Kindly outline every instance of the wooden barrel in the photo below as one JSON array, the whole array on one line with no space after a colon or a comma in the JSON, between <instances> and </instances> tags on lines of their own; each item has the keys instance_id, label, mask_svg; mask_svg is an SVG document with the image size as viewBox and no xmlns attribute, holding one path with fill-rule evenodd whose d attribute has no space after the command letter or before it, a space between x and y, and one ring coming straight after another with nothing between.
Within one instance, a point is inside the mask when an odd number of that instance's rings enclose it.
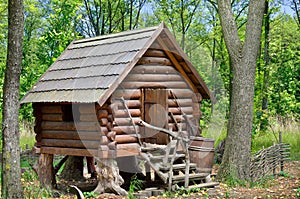
<instances>
[{"instance_id":1,"label":"wooden barrel","mask_svg":"<svg viewBox=\"0 0 300 199\"><path fill-rule=\"evenodd\" d=\"M198 164L197 165L197 172L202 173L211 173L214 161L214 140L209 138L197 137L191 137L191 140L193 140L190 145L189 148L190 162Z\"/></svg>"},{"instance_id":2,"label":"wooden barrel","mask_svg":"<svg viewBox=\"0 0 300 199\"><path fill-rule=\"evenodd\" d=\"M191 136L190 139L191 141L190 146L206 147L207 148L214 148L214 139L201 137L195 137Z\"/></svg>"}]
</instances>

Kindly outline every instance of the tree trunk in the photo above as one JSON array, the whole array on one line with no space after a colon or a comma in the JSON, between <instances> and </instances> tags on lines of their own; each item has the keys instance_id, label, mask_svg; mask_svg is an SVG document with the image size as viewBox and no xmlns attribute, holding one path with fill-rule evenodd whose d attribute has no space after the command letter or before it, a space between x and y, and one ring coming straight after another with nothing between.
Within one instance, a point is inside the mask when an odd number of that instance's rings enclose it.
<instances>
[{"instance_id":1,"label":"tree trunk","mask_svg":"<svg viewBox=\"0 0 300 199\"><path fill-rule=\"evenodd\" d=\"M98 185L95 189L94 192L99 194L108 192L112 192L117 194L120 195L127 196L128 194L121 186L124 182L123 178L119 175L119 170L115 160L110 158L106 159L102 159L97 162L97 165L99 170L97 171L98 175L98 181L99 179Z\"/></svg>"},{"instance_id":2,"label":"tree trunk","mask_svg":"<svg viewBox=\"0 0 300 199\"><path fill-rule=\"evenodd\" d=\"M265 8L264 34L264 41L265 39L264 46L264 60L263 77L262 96L262 116L263 116L260 123L260 130L265 131L267 127L268 118L265 116L266 112L265 112L268 108L268 95L269 75L269 64L270 60L269 53L269 43L270 21L269 4L268 0L266 0L265 3Z\"/></svg>"},{"instance_id":3,"label":"tree trunk","mask_svg":"<svg viewBox=\"0 0 300 199\"><path fill-rule=\"evenodd\" d=\"M56 185L55 174L53 166L53 154L40 154L39 160L39 164L38 173L39 179L43 187L44 186L53 187Z\"/></svg>"},{"instance_id":4,"label":"tree trunk","mask_svg":"<svg viewBox=\"0 0 300 199\"><path fill-rule=\"evenodd\" d=\"M3 156L2 163L2 198L23 198L23 191L21 185L20 153L20 148L19 141L20 137L19 132L18 118L19 102L19 95L20 77L22 58L23 34L24 19L23 0L8 0L8 33L7 58L5 76L3 91L3 111L2 119L3 147L2 152Z\"/></svg>"},{"instance_id":5,"label":"tree trunk","mask_svg":"<svg viewBox=\"0 0 300 199\"><path fill-rule=\"evenodd\" d=\"M243 44L238 35L237 26L233 16L230 0L218 0L219 13L225 42L228 50L233 71L232 83L232 94L230 104L230 110L226 141L225 150L221 166L217 177L222 180L230 177L232 179L246 180L250 179L249 170L251 146L251 138L253 118L253 107L255 74L256 66L256 62L260 46L260 42L263 14L264 12L265 0L250 0L246 29L245 40Z\"/></svg>"},{"instance_id":6,"label":"tree trunk","mask_svg":"<svg viewBox=\"0 0 300 199\"><path fill-rule=\"evenodd\" d=\"M62 178L67 181L73 181L71 180L80 181L85 180L84 176L83 175L83 158L85 157L77 156L69 156L66 162L63 170L61 174L61 178Z\"/></svg>"}]
</instances>

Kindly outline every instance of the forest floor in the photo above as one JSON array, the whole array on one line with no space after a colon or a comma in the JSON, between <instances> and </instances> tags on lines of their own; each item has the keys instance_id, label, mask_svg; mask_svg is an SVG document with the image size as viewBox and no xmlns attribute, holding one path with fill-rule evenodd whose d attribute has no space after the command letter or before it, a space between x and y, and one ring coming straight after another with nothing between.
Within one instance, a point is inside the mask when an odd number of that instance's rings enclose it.
<instances>
[{"instance_id":1,"label":"forest floor","mask_svg":"<svg viewBox=\"0 0 300 199\"><path fill-rule=\"evenodd\" d=\"M231 186L237 182L220 183L219 188L202 190L195 192L188 192L166 193L160 196L155 197L151 197L151 199L166 198L213 198L217 199L230 198L258 199L288 198L289 199L293 198L300 199L300 160L296 161L291 161L285 162L284 167L284 171L282 175L266 177L261 182L255 183L247 184L243 186L239 185ZM35 192L41 192L40 188L34 187L39 183L36 177L32 177L32 175L28 175L28 169L25 169L25 174L22 168L22 184L24 188L24 192L26 196L30 196L27 198L40 198L35 195L41 196ZM97 198L95 199L114 198L121 199L122 197L110 194L102 194L97 196L93 194L87 192L85 193L86 199ZM58 193L56 198L65 199L73 199L78 198L74 195L70 194L63 193L65 194ZM88 186L96 186L97 182L94 180L89 181ZM214 165L213 173L217 173L218 169L218 165ZM36 155L31 160L37 159ZM25 156L30 156L33 154L30 153Z\"/></svg>"},{"instance_id":2,"label":"forest floor","mask_svg":"<svg viewBox=\"0 0 300 199\"><path fill-rule=\"evenodd\" d=\"M274 177L270 177L266 178L260 182L242 186L239 185L235 186L230 186L221 182L219 188L203 190L197 192L189 193L181 194L183 193L166 193L160 196L152 197L150 199L171 198L213 198L217 199L230 198L258 199L288 198L289 199L293 198L300 199L300 161L290 161L285 163L283 175ZM125 198L110 194L103 194L98 196L86 198L95 198L99 199L110 198ZM65 198L77 198L74 196L68 195L70 196L65 195L60 197L61 199ZM216 172L218 168L216 165L214 168L214 172Z\"/></svg>"},{"instance_id":3,"label":"forest floor","mask_svg":"<svg viewBox=\"0 0 300 199\"><path fill-rule=\"evenodd\" d=\"M208 198L235 198L256 199L263 198L261 199L285 198L300 198L300 161L289 161L284 164L284 170L283 175L274 177L270 177L265 179L260 182L251 185L231 187L226 184L220 183L220 189L216 189L214 197L213 195ZM200 197L204 198L208 195L204 193Z\"/></svg>"}]
</instances>

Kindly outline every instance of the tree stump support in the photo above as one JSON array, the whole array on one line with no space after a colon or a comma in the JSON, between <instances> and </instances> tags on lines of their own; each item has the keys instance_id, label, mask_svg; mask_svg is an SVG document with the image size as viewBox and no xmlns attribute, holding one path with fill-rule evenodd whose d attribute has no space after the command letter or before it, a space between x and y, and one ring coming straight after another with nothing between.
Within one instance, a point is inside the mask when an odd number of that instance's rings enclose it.
<instances>
[{"instance_id":1,"label":"tree stump support","mask_svg":"<svg viewBox=\"0 0 300 199\"><path fill-rule=\"evenodd\" d=\"M40 182L43 187L55 187L56 185L55 174L53 164L53 154L45 154L41 153L39 159L39 163L38 174Z\"/></svg>"},{"instance_id":2,"label":"tree stump support","mask_svg":"<svg viewBox=\"0 0 300 199\"><path fill-rule=\"evenodd\" d=\"M128 195L127 191L124 190L121 186L124 182L123 178L119 175L119 170L115 160L111 158L106 158L108 159L101 159L97 161L98 184L94 191L95 193L99 193L99 194L107 192L113 192L119 195L126 196Z\"/></svg>"}]
</instances>

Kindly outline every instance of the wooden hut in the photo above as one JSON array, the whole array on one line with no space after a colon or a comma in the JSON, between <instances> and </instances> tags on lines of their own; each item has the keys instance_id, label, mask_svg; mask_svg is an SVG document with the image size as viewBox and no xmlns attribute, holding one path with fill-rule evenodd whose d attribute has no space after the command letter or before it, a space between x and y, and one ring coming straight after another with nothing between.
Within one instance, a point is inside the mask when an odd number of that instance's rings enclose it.
<instances>
[{"instance_id":1,"label":"wooden hut","mask_svg":"<svg viewBox=\"0 0 300 199\"><path fill-rule=\"evenodd\" d=\"M198 129L201 115L199 107L202 99L210 99L209 90L199 75L177 43L167 27L163 23L159 26L73 41L25 96L20 103L32 103L35 117L36 152L41 154L46 162L51 162L52 154L62 154L78 156L95 156L106 159L109 155L109 149L115 148L117 157L140 155L140 145L145 142L159 144L168 144L170 135L136 125L141 120L158 127L176 131L176 123L181 123L182 131L191 134L196 132L188 129ZM194 126L187 125L187 121Z\"/></svg>"}]
</instances>

